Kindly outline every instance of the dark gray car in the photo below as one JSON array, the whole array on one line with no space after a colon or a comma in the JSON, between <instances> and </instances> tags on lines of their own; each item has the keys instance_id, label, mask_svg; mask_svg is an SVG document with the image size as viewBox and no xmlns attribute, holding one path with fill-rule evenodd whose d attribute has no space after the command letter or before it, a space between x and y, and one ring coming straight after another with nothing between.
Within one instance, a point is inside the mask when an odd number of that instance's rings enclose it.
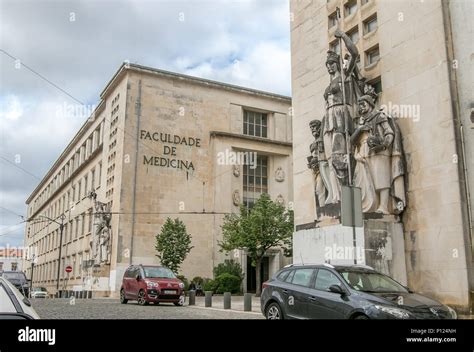
<instances>
[{"instance_id":1,"label":"dark gray car","mask_svg":"<svg viewBox=\"0 0 474 352\"><path fill-rule=\"evenodd\" d=\"M29 287L30 285L24 273L20 271L1 271L0 275L12 283L25 297L29 297Z\"/></svg>"},{"instance_id":2,"label":"dark gray car","mask_svg":"<svg viewBox=\"0 0 474 352\"><path fill-rule=\"evenodd\" d=\"M297 265L286 267L274 275L272 279L264 283L261 298L261 310L267 319L456 319L457 315L453 309L427 297L414 293L388 276L380 273L366 266L336 266L326 264L322 265Z\"/></svg>"}]
</instances>

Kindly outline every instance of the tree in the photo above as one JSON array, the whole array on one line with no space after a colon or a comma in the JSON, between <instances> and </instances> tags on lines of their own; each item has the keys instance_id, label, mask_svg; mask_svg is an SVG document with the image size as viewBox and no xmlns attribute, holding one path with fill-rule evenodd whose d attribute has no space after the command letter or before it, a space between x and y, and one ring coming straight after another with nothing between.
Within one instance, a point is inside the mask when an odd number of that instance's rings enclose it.
<instances>
[{"instance_id":1,"label":"tree","mask_svg":"<svg viewBox=\"0 0 474 352\"><path fill-rule=\"evenodd\" d=\"M158 253L157 256L160 260L161 264L169 268L176 274L178 273L180 266L192 248L191 243L191 235L187 233L185 224L178 218L173 220L168 217L160 232L156 237L156 244L155 248Z\"/></svg>"},{"instance_id":2,"label":"tree","mask_svg":"<svg viewBox=\"0 0 474 352\"><path fill-rule=\"evenodd\" d=\"M273 202L268 194L264 193L259 198L251 210L242 205L240 208L240 214L229 214L224 217L224 222L221 227L223 232L223 241L219 243L222 251L229 251L237 249L245 249L248 255L252 260L252 265L256 267L256 295L260 297L261 291L261 262L267 250L273 247L282 247L286 251L291 245L294 222L292 210L286 210L284 206L276 202Z\"/></svg>"}]
</instances>

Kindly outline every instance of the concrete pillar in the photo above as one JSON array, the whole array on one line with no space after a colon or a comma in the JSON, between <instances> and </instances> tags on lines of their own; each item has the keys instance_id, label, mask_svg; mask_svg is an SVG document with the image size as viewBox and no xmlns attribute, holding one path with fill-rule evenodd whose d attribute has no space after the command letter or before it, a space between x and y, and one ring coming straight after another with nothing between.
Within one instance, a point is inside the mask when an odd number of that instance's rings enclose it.
<instances>
[{"instance_id":1,"label":"concrete pillar","mask_svg":"<svg viewBox=\"0 0 474 352\"><path fill-rule=\"evenodd\" d=\"M195 292L195 290L191 290L190 292L189 290L189 305L195 305L196 290Z\"/></svg>"},{"instance_id":2,"label":"concrete pillar","mask_svg":"<svg viewBox=\"0 0 474 352\"><path fill-rule=\"evenodd\" d=\"M212 307L212 293L214 292L210 291L205 291L205 307Z\"/></svg>"},{"instance_id":3,"label":"concrete pillar","mask_svg":"<svg viewBox=\"0 0 474 352\"><path fill-rule=\"evenodd\" d=\"M231 293L229 292L225 292L224 295L224 309L231 309Z\"/></svg>"},{"instance_id":4,"label":"concrete pillar","mask_svg":"<svg viewBox=\"0 0 474 352\"><path fill-rule=\"evenodd\" d=\"M245 293L244 296L244 311L252 311L252 298L253 294L251 293Z\"/></svg>"}]
</instances>

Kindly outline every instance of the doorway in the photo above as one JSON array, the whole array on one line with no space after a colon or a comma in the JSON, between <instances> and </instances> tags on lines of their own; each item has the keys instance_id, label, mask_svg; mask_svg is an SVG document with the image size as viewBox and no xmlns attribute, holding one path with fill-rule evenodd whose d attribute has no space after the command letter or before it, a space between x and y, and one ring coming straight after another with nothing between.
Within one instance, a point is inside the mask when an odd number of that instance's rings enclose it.
<instances>
[{"instance_id":1,"label":"doorway","mask_svg":"<svg viewBox=\"0 0 474 352\"><path fill-rule=\"evenodd\" d=\"M247 293L256 293L256 268L252 264L252 259L247 255L247 266L246 264L247 270L246 274L247 282ZM269 257L263 257L261 263L261 284L269 279Z\"/></svg>"}]
</instances>

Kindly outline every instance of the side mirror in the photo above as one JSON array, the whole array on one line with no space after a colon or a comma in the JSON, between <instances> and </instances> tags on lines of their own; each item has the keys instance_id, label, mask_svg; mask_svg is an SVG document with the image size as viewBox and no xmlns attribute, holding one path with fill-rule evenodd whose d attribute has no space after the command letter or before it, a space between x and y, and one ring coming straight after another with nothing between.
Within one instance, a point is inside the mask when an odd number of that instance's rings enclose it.
<instances>
[{"instance_id":1,"label":"side mirror","mask_svg":"<svg viewBox=\"0 0 474 352\"><path fill-rule=\"evenodd\" d=\"M346 293L344 289L339 285L335 284L337 285L332 285L329 287L329 291L335 293L341 294L342 295Z\"/></svg>"},{"instance_id":2,"label":"side mirror","mask_svg":"<svg viewBox=\"0 0 474 352\"><path fill-rule=\"evenodd\" d=\"M140 281L141 279L141 275L139 274L137 274L135 278L136 278L137 281Z\"/></svg>"}]
</instances>

